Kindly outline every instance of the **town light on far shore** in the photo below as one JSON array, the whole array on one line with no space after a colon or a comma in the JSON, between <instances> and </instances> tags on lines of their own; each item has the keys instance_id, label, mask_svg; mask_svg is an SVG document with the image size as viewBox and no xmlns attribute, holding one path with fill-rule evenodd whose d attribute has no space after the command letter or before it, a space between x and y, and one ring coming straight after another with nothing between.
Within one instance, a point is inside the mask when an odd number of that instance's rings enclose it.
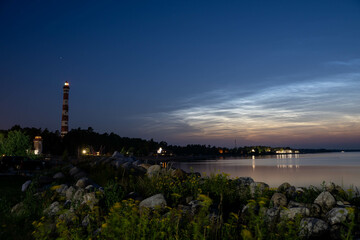
<instances>
[{"instance_id":1,"label":"town light on far shore","mask_svg":"<svg viewBox=\"0 0 360 240\"><path fill-rule=\"evenodd\" d=\"M162 152L162 148L160 147L157 151L158 154L161 154Z\"/></svg>"},{"instance_id":2,"label":"town light on far shore","mask_svg":"<svg viewBox=\"0 0 360 240\"><path fill-rule=\"evenodd\" d=\"M86 149L83 149L82 152L84 155L87 153Z\"/></svg>"}]
</instances>

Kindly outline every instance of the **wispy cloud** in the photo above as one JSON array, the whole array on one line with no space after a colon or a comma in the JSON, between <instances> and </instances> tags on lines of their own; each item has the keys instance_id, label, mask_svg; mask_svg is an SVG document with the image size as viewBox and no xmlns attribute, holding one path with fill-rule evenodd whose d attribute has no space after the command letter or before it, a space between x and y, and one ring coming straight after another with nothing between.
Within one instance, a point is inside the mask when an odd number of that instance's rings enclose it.
<instances>
[{"instance_id":1,"label":"wispy cloud","mask_svg":"<svg viewBox=\"0 0 360 240\"><path fill-rule=\"evenodd\" d=\"M326 64L330 65L346 66L360 66L360 58L356 58L358 59L353 59L346 61L331 61Z\"/></svg>"},{"instance_id":2,"label":"wispy cloud","mask_svg":"<svg viewBox=\"0 0 360 240\"><path fill-rule=\"evenodd\" d=\"M148 117L148 124L145 128L148 131L154 132L158 131L165 132L175 138L217 139L232 138L239 138L251 142L268 142L272 139L291 138L305 138L313 136L324 135L360 134L360 85L360 74L352 73L317 79L307 80L300 83L266 87L262 89L249 91L245 94L240 90L232 89L209 92L198 98L187 99L187 106L170 112L162 113Z\"/></svg>"}]
</instances>

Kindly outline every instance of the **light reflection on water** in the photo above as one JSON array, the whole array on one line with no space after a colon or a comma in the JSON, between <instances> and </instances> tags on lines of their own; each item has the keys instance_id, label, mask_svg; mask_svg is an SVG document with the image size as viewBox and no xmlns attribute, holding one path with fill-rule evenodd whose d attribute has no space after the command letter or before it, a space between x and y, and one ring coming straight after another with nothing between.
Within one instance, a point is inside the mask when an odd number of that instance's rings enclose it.
<instances>
[{"instance_id":1,"label":"light reflection on water","mask_svg":"<svg viewBox=\"0 0 360 240\"><path fill-rule=\"evenodd\" d=\"M360 152L353 152L351 153L332 153L310 154L292 154L269 156L253 156L246 158L234 158L188 162L180 162L174 163L174 167L179 167L187 171L194 171L199 172L203 175L208 175L212 173L227 173L233 178L243 176L247 176L251 177L256 181L262 181L267 183L272 187L276 187L285 182L289 183L296 186L308 186L310 185L319 186L324 182L333 182L346 188L353 186L360 187Z\"/></svg>"}]
</instances>

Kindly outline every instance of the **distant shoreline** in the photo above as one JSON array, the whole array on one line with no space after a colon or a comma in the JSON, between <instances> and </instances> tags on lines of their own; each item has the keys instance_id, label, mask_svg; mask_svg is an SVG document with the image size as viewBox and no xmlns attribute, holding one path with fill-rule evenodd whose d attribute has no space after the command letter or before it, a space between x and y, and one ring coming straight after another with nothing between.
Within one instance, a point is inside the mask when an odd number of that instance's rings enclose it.
<instances>
[{"instance_id":1,"label":"distant shoreline","mask_svg":"<svg viewBox=\"0 0 360 240\"><path fill-rule=\"evenodd\" d=\"M330 153L342 152L343 151L346 153L351 152L360 152L360 150L338 150L318 149L299 149L299 153L289 153L287 154L283 153L279 154L273 153L258 154L238 155L229 154L215 155L208 155L186 156L157 156L135 157L138 159L150 161L157 163L162 162L172 162L170 161L179 162L181 161L184 162L198 161L205 160L215 160L223 158L225 159L228 158L250 158L253 156L271 156L284 155L307 154Z\"/></svg>"}]
</instances>

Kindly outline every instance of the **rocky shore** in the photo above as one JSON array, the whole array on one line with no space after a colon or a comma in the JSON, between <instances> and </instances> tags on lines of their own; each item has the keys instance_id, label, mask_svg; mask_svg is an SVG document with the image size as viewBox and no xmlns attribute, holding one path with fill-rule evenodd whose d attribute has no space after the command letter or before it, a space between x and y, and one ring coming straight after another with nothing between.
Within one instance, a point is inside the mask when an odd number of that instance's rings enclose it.
<instances>
[{"instance_id":1,"label":"rocky shore","mask_svg":"<svg viewBox=\"0 0 360 240\"><path fill-rule=\"evenodd\" d=\"M164 168L159 165L153 165L131 157L126 157L116 151L112 156L79 163L75 166L71 164L66 165L54 172L48 172L24 183L21 191L31 193L34 202L41 199L42 204L41 211L33 222L33 228L32 237L36 239L70 236L74 234L62 228L78 229L80 235L87 238L106 239L112 231L109 227L116 207L123 208L129 201L133 201L134 207L140 211L135 211L140 220L144 210L151 211L156 211L160 219L166 218L174 212L178 213L179 229L188 227L185 222L181 224L182 218L201 225L199 230L211 233L214 229L218 229L215 235L205 235L203 239L213 239L230 238L219 230L227 229L227 224L233 224L233 231L236 235L231 239L251 239L266 234L284 239L292 234L299 239L317 239L321 238L340 239L351 237L359 238L359 213L360 201L359 192L353 189L345 190L331 182L319 189L314 187L306 188L292 186L288 183L284 183L275 189L271 189L265 182L255 182L252 178L246 177L231 179L224 175L216 176L201 177L199 173L187 173L180 169ZM21 216L29 212L26 199L12 207L10 212L12 216ZM104 168L108 170L102 174L115 172L120 177L115 177L112 185L102 186L96 179L103 181L99 177ZM257 225L264 229L255 230ZM192 231L190 236L194 237L196 233ZM136 176L137 182L133 182ZM166 237L162 239L172 239Z\"/></svg>"}]
</instances>

